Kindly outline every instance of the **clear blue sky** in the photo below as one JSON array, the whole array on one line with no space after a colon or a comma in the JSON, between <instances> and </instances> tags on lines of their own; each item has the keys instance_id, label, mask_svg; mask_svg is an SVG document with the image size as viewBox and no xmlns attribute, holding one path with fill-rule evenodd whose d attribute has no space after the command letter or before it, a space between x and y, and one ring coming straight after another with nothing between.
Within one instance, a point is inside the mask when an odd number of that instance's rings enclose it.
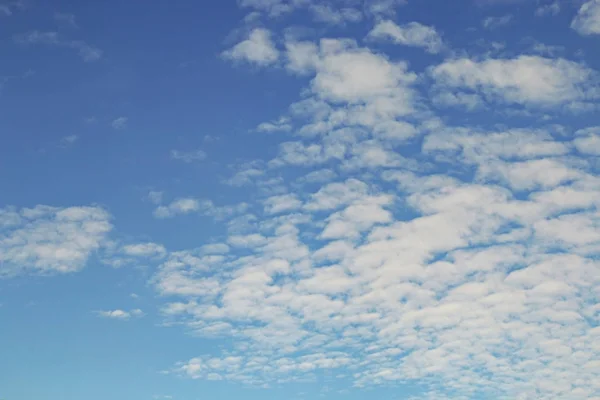
<instances>
[{"instance_id":1,"label":"clear blue sky","mask_svg":"<svg viewBox=\"0 0 600 400\"><path fill-rule=\"evenodd\" d=\"M0 0L0 400L162 400L457 399L600 399L600 162L600 0L328 0L118 1Z\"/></svg>"}]
</instances>

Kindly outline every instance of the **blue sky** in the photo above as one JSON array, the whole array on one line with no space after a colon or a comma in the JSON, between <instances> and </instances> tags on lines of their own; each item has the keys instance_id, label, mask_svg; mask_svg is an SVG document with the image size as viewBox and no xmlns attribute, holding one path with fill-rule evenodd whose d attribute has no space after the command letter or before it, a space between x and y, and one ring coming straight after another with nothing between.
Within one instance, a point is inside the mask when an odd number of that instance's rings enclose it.
<instances>
[{"instance_id":1,"label":"blue sky","mask_svg":"<svg viewBox=\"0 0 600 400\"><path fill-rule=\"evenodd\" d=\"M88 400L313 399L600 399L600 163L600 57L600 0L558 0L256 0L123 2L0 0L0 383L0 400Z\"/></svg>"}]
</instances>

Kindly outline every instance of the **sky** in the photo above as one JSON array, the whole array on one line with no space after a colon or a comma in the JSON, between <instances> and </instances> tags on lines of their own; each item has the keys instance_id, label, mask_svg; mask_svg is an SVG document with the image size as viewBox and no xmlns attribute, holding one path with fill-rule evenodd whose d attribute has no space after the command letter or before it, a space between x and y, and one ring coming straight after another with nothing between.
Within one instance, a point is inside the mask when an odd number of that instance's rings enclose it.
<instances>
[{"instance_id":1,"label":"sky","mask_svg":"<svg viewBox=\"0 0 600 400\"><path fill-rule=\"evenodd\" d=\"M259 400L332 400L600 399L600 38L600 0L160 0L150 1L0 0L0 399L5 400Z\"/></svg>"}]
</instances>

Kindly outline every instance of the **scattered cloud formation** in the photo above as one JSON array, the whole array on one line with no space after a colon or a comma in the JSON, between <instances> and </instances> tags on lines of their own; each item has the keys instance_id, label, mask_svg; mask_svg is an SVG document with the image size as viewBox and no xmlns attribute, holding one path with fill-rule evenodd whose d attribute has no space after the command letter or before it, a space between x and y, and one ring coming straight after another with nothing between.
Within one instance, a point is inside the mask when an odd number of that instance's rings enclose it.
<instances>
[{"instance_id":1,"label":"scattered cloud formation","mask_svg":"<svg viewBox=\"0 0 600 400\"><path fill-rule=\"evenodd\" d=\"M599 95L597 73L586 66L569 60L558 58L554 59L535 56L522 55L511 59L488 59L481 61L466 59L449 60L431 69L432 76L440 87L445 87L451 90L464 89L483 96L490 102L498 102L513 103L547 107L563 106L569 103L578 102L585 102L596 99Z\"/></svg>"},{"instance_id":2,"label":"scattered cloud formation","mask_svg":"<svg viewBox=\"0 0 600 400\"><path fill-rule=\"evenodd\" d=\"M108 234L112 229L109 214L104 210L95 206L62 208L40 205L33 208L18 209L9 207L0 210L0 276L10 276L26 274L60 274L76 272L82 269L92 254L106 244Z\"/></svg>"},{"instance_id":3,"label":"scattered cloud formation","mask_svg":"<svg viewBox=\"0 0 600 400\"><path fill-rule=\"evenodd\" d=\"M172 327L166 335L187 334L200 345L180 348L162 373L194 380L267 388L287 385L333 386L377 397L381 388L410 388L411 395L399 390L392 395L413 400L438 399L600 400L600 127L593 125L600 93L599 75L582 51L575 57L567 42L555 47L532 39L516 47L506 29L489 32L509 23L516 29L521 19L508 16L471 20L472 31L459 26L460 34L482 36L475 46L453 38L453 26L412 22L410 2L405 16L393 16L403 0L238 0L239 7L252 13L241 21L247 36L220 56L246 69L263 68L257 76L259 90L246 93L254 102L237 115L222 114L250 131L247 143L228 133L204 137L217 181L198 188L196 176L177 175L175 162L138 185L135 198L142 206L130 216L117 204L114 213L132 232L113 232L111 215L100 206L66 207L0 208L0 278L73 273L82 270L96 256L107 272L122 278L143 270L141 283L120 279L114 292L147 311L150 301L157 310L155 325ZM599 1L585 1L571 25L581 36L597 33L593 17ZM551 24L562 19L534 18L559 14L561 3L548 1L528 3L531 24ZM96 316L125 322L146 316L140 308L114 308L113 298ZM190 164L207 158L203 149L170 150L170 158ZM38 32L29 39L33 43L69 47L59 34ZM264 86L277 85L278 96L263 100L263 77L271 73ZM580 43L589 43L563 21L563 30ZM128 119L121 116L110 123L114 129L125 129ZM289 28L300 21L313 23L312 29ZM445 4L442 14L459 6ZM225 68L227 74L239 74L239 69ZM511 4L513 0L484 0Z\"/></svg>"}]
</instances>

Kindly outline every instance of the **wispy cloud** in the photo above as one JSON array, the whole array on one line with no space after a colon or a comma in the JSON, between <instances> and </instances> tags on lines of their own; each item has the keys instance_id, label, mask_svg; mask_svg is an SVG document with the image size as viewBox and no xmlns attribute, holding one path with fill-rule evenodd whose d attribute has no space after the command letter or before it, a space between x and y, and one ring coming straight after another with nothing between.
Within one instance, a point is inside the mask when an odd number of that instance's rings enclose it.
<instances>
[{"instance_id":1,"label":"wispy cloud","mask_svg":"<svg viewBox=\"0 0 600 400\"><path fill-rule=\"evenodd\" d=\"M202 150L198 149L193 151L189 151L171 150L170 154L172 159L182 161L186 163L191 163L201 161L207 158L207 154Z\"/></svg>"},{"instance_id":2,"label":"wispy cloud","mask_svg":"<svg viewBox=\"0 0 600 400\"><path fill-rule=\"evenodd\" d=\"M491 30L499 28L503 26L505 26L511 23L513 19L513 15L503 15L505 16L493 17L489 17L485 18L482 22L483 27Z\"/></svg>"},{"instance_id":3,"label":"wispy cloud","mask_svg":"<svg viewBox=\"0 0 600 400\"><path fill-rule=\"evenodd\" d=\"M128 122L128 118L126 117L118 117L111 122L111 126L113 129L118 130L125 129L127 126Z\"/></svg>"},{"instance_id":4,"label":"wispy cloud","mask_svg":"<svg viewBox=\"0 0 600 400\"><path fill-rule=\"evenodd\" d=\"M73 40L64 38L57 32L48 32L32 31L28 33L14 36L14 40L21 45L42 45L60 47L70 48L77 51L80 57L86 62L92 62L97 61L101 58L103 53L100 49L89 45L83 41L79 40Z\"/></svg>"}]
</instances>

